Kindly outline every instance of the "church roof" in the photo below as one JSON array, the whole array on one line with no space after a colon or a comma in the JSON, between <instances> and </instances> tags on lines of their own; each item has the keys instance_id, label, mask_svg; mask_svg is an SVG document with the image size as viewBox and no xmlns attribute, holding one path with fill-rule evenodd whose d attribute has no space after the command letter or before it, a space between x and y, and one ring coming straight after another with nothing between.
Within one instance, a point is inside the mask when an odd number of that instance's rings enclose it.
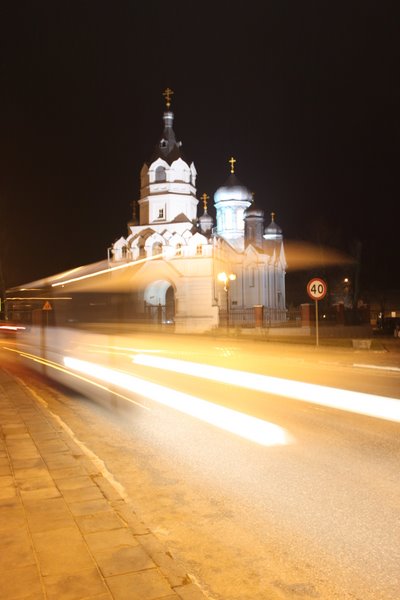
<instances>
[{"instance_id":1,"label":"church roof","mask_svg":"<svg viewBox=\"0 0 400 600\"><path fill-rule=\"evenodd\" d=\"M264 218L264 210L256 206L254 202L253 202L251 206L244 210L244 218L251 217L255 217Z\"/></svg>"},{"instance_id":2,"label":"church roof","mask_svg":"<svg viewBox=\"0 0 400 600\"><path fill-rule=\"evenodd\" d=\"M186 162L181 149L182 142L176 140L175 133L173 129L173 124L174 114L168 110L163 113L164 128L162 135L159 141L156 145L148 163L149 165L159 158L163 159L170 165L176 160L180 158Z\"/></svg>"},{"instance_id":3,"label":"church roof","mask_svg":"<svg viewBox=\"0 0 400 600\"><path fill-rule=\"evenodd\" d=\"M184 213L180 213L170 222L172 223L191 222L188 218Z\"/></svg>"},{"instance_id":4,"label":"church roof","mask_svg":"<svg viewBox=\"0 0 400 600\"><path fill-rule=\"evenodd\" d=\"M230 173L230 174L224 185L218 188L214 195L214 199L215 203L223 201L236 200L242 201L244 200L252 202L252 195L250 191L243 185L234 173Z\"/></svg>"},{"instance_id":5,"label":"church roof","mask_svg":"<svg viewBox=\"0 0 400 600\"><path fill-rule=\"evenodd\" d=\"M275 214L273 211L271 214L271 222L265 229L265 234L274 236L279 235L279 237L282 233L282 230L279 225L275 222Z\"/></svg>"}]
</instances>

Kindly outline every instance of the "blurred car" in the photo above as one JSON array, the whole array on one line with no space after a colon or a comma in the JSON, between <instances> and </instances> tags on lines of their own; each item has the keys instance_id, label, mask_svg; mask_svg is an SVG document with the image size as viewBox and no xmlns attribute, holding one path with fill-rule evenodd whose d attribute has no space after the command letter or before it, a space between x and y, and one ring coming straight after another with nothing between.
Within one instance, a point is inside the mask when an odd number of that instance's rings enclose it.
<instances>
[{"instance_id":1,"label":"blurred car","mask_svg":"<svg viewBox=\"0 0 400 600\"><path fill-rule=\"evenodd\" d=\"M22 324L13 322L12 321L8 321L4 320L6 321L0 321L0 336L2 337L16 336L18 333L26 330L26 326Z\"/></svg>"}]
</instances>

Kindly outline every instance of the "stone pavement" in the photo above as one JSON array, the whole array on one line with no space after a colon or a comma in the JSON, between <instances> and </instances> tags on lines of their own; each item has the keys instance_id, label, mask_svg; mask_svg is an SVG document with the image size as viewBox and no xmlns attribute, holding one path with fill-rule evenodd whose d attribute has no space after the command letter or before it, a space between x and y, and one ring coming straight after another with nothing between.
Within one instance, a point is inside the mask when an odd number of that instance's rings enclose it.
<instances>
[{"instance_id":1,"label":"stone pavement","mask_svg":"<svg viewBox=\"0 0 400 600\"><path fill-rule=\"evenodd\" d=\"M129 505L129 500L124 499L96 465L96 461L88 456L45 407L16 379L0 366L0 598L6 600L178 600L205 600L205 596L152 533L137 517Z\"/></svg>"}]
</instances>

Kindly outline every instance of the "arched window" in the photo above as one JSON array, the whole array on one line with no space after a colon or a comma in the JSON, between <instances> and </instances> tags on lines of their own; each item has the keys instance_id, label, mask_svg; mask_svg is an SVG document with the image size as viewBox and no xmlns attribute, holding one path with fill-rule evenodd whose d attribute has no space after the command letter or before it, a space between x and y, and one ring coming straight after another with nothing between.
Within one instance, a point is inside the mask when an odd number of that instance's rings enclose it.
<instances>
[{"instance_id":1,"label":"arched window","mask_svg":"<svg viewBox=\"0 0 400 600\"><path fill-rule=\"evenodd\" d=\"M159 242L155 242L152 247L152 253L153 255L157 255L162 253L162 244Z\"/></svg>"},{"instance_id":2,"label":"arched window","mask_svg":"<svg viewBox=\"0 0 400 600\"><path fill-rule=\"evenodd\" d=\"M176 250L175 255L178 256L182 256L182 245L183 244L180 243L176 244Z\"/></svg>"},{"instance_id":3,"label":"arched window","mask_svg":"<svg viewBox=\"0 0 400 600\"><path fill-rule=\"evenodd\" d=\"M166 174L165 169L163 166L159 166L156 168L155 175L155 181L157 182L161 182L166 180Z\"/></svg>"},{"instance_id":4,"label":"arched window","mask_svg":"<svg viewBox=\"0 0 400 600\"><path fill-rule=\"evenodd\" d=\"M196 255L202 255L202 246L200 243L198 246L197 244L196 251Z\"/></svg>"}]
</instances>

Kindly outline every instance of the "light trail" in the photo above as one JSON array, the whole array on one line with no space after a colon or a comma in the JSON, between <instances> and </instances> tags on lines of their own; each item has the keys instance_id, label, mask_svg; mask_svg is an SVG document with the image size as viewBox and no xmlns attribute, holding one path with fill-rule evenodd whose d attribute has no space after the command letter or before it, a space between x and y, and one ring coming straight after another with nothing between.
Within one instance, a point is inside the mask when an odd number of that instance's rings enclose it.
<instances>
[{"instance_id":1,"label":"light trail","mask_svg":"<svg viewBox=\"0 0 400 600\"><path fill-rule=\"evenodd\" d=\"M138 354L131 359L136 364L194 376L271 394L282 396L327 407L384 419L400 423L400 400L393 398L346 390L321 385L302 382L236 370L204 364L142 354Z\"/></svg>"},{"instance_id":2,"label":"light trail","mask_svg":"<svg viewBox=\"0 0 400 600\"><path fill-rule=\"evenodd\" d=\"M21 357L61 372L65 374L76 378L84 382L92 385L110 393L120 398L138 406L150 412L151 409L140 403L128 397L122 395L107 387L75 373L67 369L62 365L53 361L48 360L35 355L3 346L2 349L19 354Z\"/></svg>"},{"instance_id":3,"label":"light trail","mask_svg":"<svg viewBox=\"0 0 400 600\"><path fill-rule=\"evenodd\" d=\"M120 372L92 363L70 357L64 357L64 364L69 368L128 390L198 419L252 441L265 446L285 445L293 440L285 430L279 426L241 412L226 408L194 396L150 382L124 372Z\"/></svg>"},{"instance_id":4,"label":"light trail","mask_svg":"<svg viewBox=\"0 0 400 600\"><path fill-rule=\"evenodd\" d=\"M161 253L162 254L155 255L120 265L115 266L111 267L87 274L79 276L73 277L73 278L50 284L53 287L57 287L61 286L63 287L67 284L99 276L100 275L128 268L142 263L161 258L165 257L165 254Z\"/></svg>"}]
</instances>

